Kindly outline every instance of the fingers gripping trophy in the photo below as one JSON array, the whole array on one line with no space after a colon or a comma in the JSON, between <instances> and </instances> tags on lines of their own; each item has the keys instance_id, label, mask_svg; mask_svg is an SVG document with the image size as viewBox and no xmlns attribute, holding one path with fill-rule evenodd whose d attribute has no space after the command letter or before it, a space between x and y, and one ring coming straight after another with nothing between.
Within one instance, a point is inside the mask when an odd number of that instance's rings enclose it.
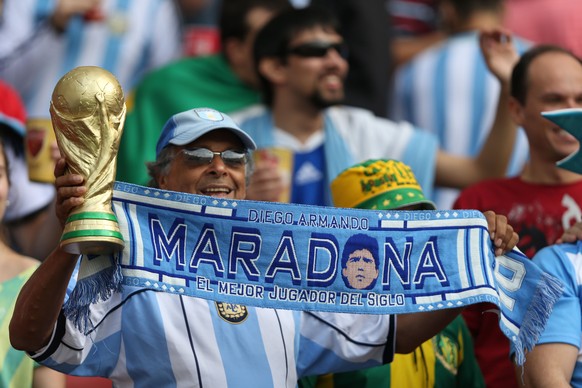
<instances>
[{"instance_id":1,"label":"fingers gripping trophy","mask_svg":"<svg viewBox=\"0 0 582 388\"><path fill-rule=\"evenodd\" d=\"M73 210L67 219L61 239L61 245L67 252L81 254L98 254L111 253L123 249L123 240L116 217L111 208L111 201L116 170L116 158L124 124L126 109L122 88L116 78L109 72L99 67L85 66L75 68L63 76L56 85L51 98L50 113L60 152L66 160L68 172L84 176L87 189L84 203Z\"/></svg>"}]
</instances>

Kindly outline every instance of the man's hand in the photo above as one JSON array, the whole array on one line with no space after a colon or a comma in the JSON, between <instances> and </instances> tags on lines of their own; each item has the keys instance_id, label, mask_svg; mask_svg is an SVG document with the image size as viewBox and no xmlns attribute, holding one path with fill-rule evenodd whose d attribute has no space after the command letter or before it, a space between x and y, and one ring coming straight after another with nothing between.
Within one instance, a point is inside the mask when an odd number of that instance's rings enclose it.
<instances>
[{"instance_id":1,"label":"man's hand","mask_svg":"<svg viewBox=\"0 0 582 388\"><path fill-rule=\"evenodd\" d=\"M56 200L56 215L62 227L64 227L67 218L71 211L77 206L81 205L84 201L84 196L88 189L83 185L84 179L81 175L75 174L65 174L66 170L66 163L63 157L56 162L54 173L55 177L55 186L57 195Z\"/></svg>"},{"instance_id":2,"label":"man's hand","mask_svg":"<svg viewBox=\"0 0 582 388\"><path fill-rule=\"evenodd\" d=\"M556 239L556 244L567 243L573 243L579 240L582 240L582 222L577 222L565 231L561 237L557 240Z\"/></svg>"},{"instance_id":3,"label":"man's hand","mask_svg":"<svg viewBox=\"0 0 582 388\"><path fill-rule=\"evenodd\" d=\"M250 179L247 191L247 199L273 202L277 202L283 192L286 188L283 175L277 167L277 161L265 159L256 162L254 171Z\"/></svg>"},{"instance_id":4,"label":"man's hand","mask_svg":"<svg viewBox=\"0 0 582 388\"><path fill-rule=\"evenodd\" d=\"M512 41L511 33L507 30L500 28L487 31L481 31L479 39L481 51L484 57L486 63L489 69L502 84L509 85L512 71L514 66L519 60L519 56Z\"/></svg>"},{"instance_id":5,"label":"man's hand","mask_svg":"<svg viewBox=\"0 0 582 388\"><path fill-rule=\"evenodd\" d=\"M495 247L495 255L498 256L512 250L516 245L519 239L518 234L514 231L512 226L507 223L507 219L505 216L496 214L492 211L486 211L484 214L487 220L489 233Z\"/></svg>"}]
</instances>

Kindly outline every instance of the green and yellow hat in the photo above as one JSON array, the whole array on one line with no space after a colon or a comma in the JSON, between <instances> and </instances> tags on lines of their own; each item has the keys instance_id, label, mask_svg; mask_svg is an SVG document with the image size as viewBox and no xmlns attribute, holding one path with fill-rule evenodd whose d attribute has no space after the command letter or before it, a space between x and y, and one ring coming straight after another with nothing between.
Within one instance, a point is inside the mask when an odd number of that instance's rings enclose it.
<instances>
[{"instance_id":1,"label":"green and yellow hat","mask_svg":"<svg viewBox=\"0 0 582 388\"><path fill-rule=\"evenodd\" d=\"M410 205L421 204L423 210L436 210L434 202L427 200L410 167L400 161L392 160L369 160L363 163L355 165L341 172L331 183L331 190L334 203L336 207L386 210L394 210Z\"/></svg>"}]
</instances>

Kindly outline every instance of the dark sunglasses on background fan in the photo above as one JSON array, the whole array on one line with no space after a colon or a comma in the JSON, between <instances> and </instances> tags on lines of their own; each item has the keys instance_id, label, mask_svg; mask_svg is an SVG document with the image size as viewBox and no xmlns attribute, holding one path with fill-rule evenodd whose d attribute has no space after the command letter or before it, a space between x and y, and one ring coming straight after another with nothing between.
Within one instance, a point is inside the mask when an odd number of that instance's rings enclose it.
<instances>
[{"instance_id":1,"label":"dark sunglasses on background fan","mask_svg":"<svg viewBox=\"0 0 582 388\"><path fill-rule=\"evenodd\" d=\"M348 55L347 46L343 43L335 43L320 41L316 41L312 42L308 42L294 47L289 48L287 51L288 54L295 55L302 57L323 57L327 55L329 49L333 49L345 59Z\"/></svg>"},{"instance_id":2,"label":"dark sunglasses on background fan","mask_svg":"<svg viewBox=\"0 0 582 388\"><path fill-rule=\"evenodd\" d=\"M241 167L246 163L248 155L245 151L231 150L226 150L221 152L217 152L204 148L194 148L192 149L182 149L182 152L185 156L188 162L199 165L210 164L215 156L220 156L222 160L227 166L234 167Z\"/></svg>"}]
</instances>

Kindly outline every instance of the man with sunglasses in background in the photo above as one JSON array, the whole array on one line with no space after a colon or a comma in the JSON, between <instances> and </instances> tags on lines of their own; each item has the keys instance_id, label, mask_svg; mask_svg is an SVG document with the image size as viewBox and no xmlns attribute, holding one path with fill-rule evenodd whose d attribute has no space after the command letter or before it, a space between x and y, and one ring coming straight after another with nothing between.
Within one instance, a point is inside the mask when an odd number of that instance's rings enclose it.
<instances>
[{"instance_id":1,"label":"man with sunglasses in background","mask_svg":"<svg viewBox=\"0 0 582 388\"><path fill-rule=\"evenodd\" d=\"M90 304L92 330L86 335L79 331L71 318L65 318L62 307L67 287L79 257L57 247L25 285L18 299L10 326L12 342L15 348L28 351L34 359L70 374L109 377L115 386L158 387L295 387L300 376L354 369L391 362L394 351L408 352L433 335L457 314L459 310L441 310L430 313L416 313L418 324L400 326L396 337L395 316L306 312L249 307L228 303L226 308L223 303L126 285L106 299ZM245 199L246 181L252 169L249 152L255 149L254 141L226 115L208 108L199 108L176 114L164 126L156 148L157 159L148 166L155 186L163 189L228 199ZM82 176L73 174L64 175L66 161L60 160L56 167L57 214L63 224L71 209L81 204L85 190ZM486 215L494 238L503 241L495 246L500 250L512 249L518 238L504 218L491 213Z\"/></svg>"},{"instance_id":2,"label":"man with sunglasses in background","mask_svg":"<svg viewBox=\"0 0 582 388\"><path fill-rule=\"evenodd\" d=\"M516 129L507 112L508 84L511 67L518 57L510 40L501 39L500 33L492 33L482 37L488 44L485 54L489 61L494 54L498 54L490 66L503 85L498 117L481 153L474 159L448 154L439 150L436 138L405 123L396 123L374 116L371 112L354 107L340 106L344 98L344 80L348 71L343 41L337 22L326 9L314 7L309 7L299 10L293 9L281 13L270 21L257 35L254 47L255 67L260 77L265 104L234 113L232 117L252 136L260 148L279 147L290 149L294 154L290 202L330 206L329 183L344 169L355 163L371 158L390 158L403 161L413 169L427 196L432 197L433 184L461 188L488 177L503 175L511 155ZM248 194L248 199L265 200L277 200L284 185L282 177L272 160L265 162L257 161Z\"/></svg>"}]
</instances>

